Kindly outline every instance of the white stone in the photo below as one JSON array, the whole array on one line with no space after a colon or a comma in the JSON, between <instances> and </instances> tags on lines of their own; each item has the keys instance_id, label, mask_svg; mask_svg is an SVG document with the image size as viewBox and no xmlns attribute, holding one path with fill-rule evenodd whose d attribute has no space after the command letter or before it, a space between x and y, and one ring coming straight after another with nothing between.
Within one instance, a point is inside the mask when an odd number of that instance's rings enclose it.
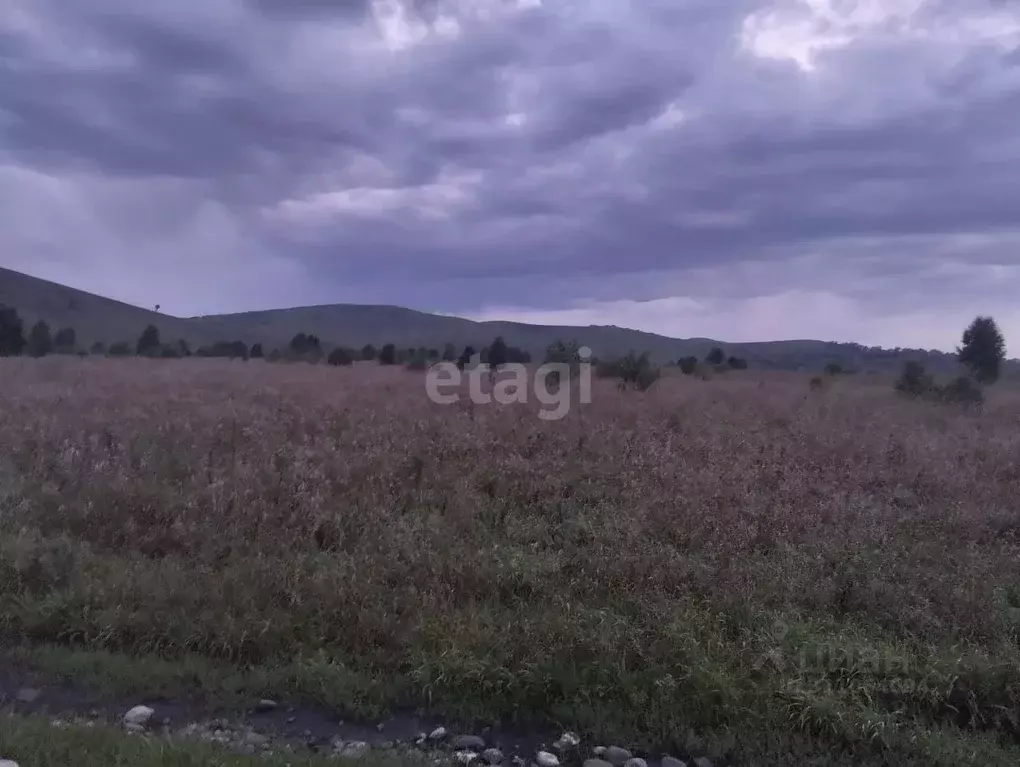
<instances>
[{"instance_id":1,"label":"white stone","mask_svg":"<svg viewBox=\"0 0 1020 767\"><path fill-rule=\"evenodd\" d=\"M124 723L128 725L136 725L145 726L149 721L155 712L152 708L145 706L136 706L128 711L123 718Z\"/></svg>"},{"instance_id":2,"label":"white stone","mask_svg":"<svg viewBox=\"0 0 1020 767\"><path fill-rule=\"evenodd\" d=\"M543 751L539 751L536 757L536 761L539 767L559 767L560 763L559 759L554 754Z\"/></svg>"},{"instance_id":3,"label":"white stone","mask_svg":"<svg viewBox=\"0 0 1020 767\"><path fill-rule=\"evenodd\" d=\"M0 767L20 767L17 763L11 760L0 759Z\"/></svg>"},{"instance_id":4,"label":"white stone","mask_svg":"<svg viewBox=\"0 0 1020 767\"><path fill-rule=\"evenodd\" d=\"M565 732L553 746L558 750L563 751L571 749L576 747L580 744L581 740L579 736L572 732Z\"/></svg>"}]
</instances>

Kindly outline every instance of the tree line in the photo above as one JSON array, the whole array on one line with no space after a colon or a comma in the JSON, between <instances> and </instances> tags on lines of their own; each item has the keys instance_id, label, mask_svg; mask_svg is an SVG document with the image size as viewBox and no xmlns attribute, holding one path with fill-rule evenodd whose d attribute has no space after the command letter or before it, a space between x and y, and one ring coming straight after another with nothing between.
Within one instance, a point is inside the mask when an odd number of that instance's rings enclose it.
<instances>
[{"instance_id":1,"label":"tree line","mask_svg":"<svg viewBox=\"0 0 1020 767\"><path fill-rule=\"evenodd\" d=\"M121 357L173 358L196 357L238 359L264 359L271 362L284 361L325 362L336 366L350 365L357 361L374 361L384 365L405 365L412 369L425 368L440 361L455 362L461 369L475 360L497 367L509 363L530 363L531 353L508 344L499 336L492 343L477 350L469 344L459 351L453 343L447 343L441 348L416 347L402 348L390 342L379 347L367 343L359 349L336 345L327 355L319 336L302 332L296 333L286 347L273 349L266 354L262 343L247 344L239 340L217 342L193 349L185 339L167 342L162 339L158 328L151 324L145 328L135 342L121 341L107 345L97 340L87 351L78 345L77 333L73 327L60 328L54 333L47 321L39 320L26 332L23 321L16 309L0 304L0 356L27 356L38 358L54 354L70 354Z\"/></svg>"}]
</instances>

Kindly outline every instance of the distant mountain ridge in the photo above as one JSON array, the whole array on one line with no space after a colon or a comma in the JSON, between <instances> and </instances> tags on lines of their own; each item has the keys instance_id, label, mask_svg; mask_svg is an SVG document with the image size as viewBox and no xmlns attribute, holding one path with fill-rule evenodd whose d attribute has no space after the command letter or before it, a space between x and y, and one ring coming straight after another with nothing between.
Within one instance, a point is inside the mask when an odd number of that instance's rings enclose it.
<instances>
[{"instance_id":1,"label":"distant mountain ridge","mask_svg":"<svg viewBox=\"0 0 1020 767\"><path fill-rule=\"evenodd\" d=\"M297 332L316 334L325 344L358 348L369 343L378 347L390 342L401 348L419 347L438 348L450 342L460 349L469 344L481 349L499 335L508 343L540 356L552 342L573 340L592 349L596 356L610 359L631 351L646 352L660 364L693 354L701 360L713 346L720 346L726 354L745 358L752 368L779 370L819 370L830 361L860 371L897 371L906 360L918 360L935 372L954 372L958 367L955 355L936 351L867 347L857 344L807 340L742 343L727 343L704 338L680 339L614 326L550 326L501 321L483 322L386 305L338 304L181 318L127 304L0 267L0 303L15 307L28 326L42 318L54 328L74 326L80 343L135 341L148 323L157 326L164 341L185 340L194 347L221 341L242 341L247 344L262 343L265 349L285 347ZM1011 360L1011 369L1020 365Z\"/></svg>"}]
</instances>

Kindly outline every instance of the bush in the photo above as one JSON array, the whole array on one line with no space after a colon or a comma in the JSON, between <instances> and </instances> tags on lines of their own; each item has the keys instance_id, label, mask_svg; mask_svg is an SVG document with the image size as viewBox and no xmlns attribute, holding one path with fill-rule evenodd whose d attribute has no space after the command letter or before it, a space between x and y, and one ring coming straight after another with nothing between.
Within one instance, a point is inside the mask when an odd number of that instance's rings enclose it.
<instances>
[{"instance_id":1,"label":"bush","mask_svg":"<svg viewBox=\"0 0 1020 767\"><path fill-rule=\"evenodd\" d=\"M136 347L136 354L139 356L159 356L162 346L159 331L155 326L150 324L145 329L139 338Z\"/></svg>"},{"instance_id":2,"label":"bush","mask_svg":"<svg viewBox=\"0 0 1020 767\"><path fill-rule=\"evenodd\" d=\"M812 391L819 391L825 388L825 383L822 377L816 375L811 378L809 382L809 386Z\"/></svg>"},{"instance_id":3,"label":"bush","mask_svg":"<svg viewBox=\"0 0 1020 767\"><path fill-rule=\"evenodd\" d=\"M981 406L984 402L984 393L980 386L972 379L965 375L961 375L946 385L939 389L939 396L942 401L949 404L958 404L968 406Z\"/></svg>"},{"instance_id":4,"label":"bush","mask_svg":"<svg viewBox=\"0 0 1020 767\"><path fill-rule=\"evenodd\" d=\"M937 390L932 376L926 372L924 367L921 363L914 361L909 361L905 363L903 371L894 385L895 390L905 396L916 398L930 395Z\"/></svg>"},{"instance_id":5,"label":"bush","mask_svg":"<svg viewBox=\"0 0 1020 767\"><path fill-rule=\"evenodd\" d=\"M312 363L317 363L322 359L323 355L320 339L316 336L312 334L298 333L292 339L288 348L288 358L294 360L304 361Z\"/></svg>"},{"instance_id":6,"label":"bush","mask_svg":"<svg viewBox=\"0 0 1020 767\"><path fill-rule=\"evenodd\" d=\"M698 359L694 356L689 356L679 360L678 364L682 373L686 375L693 375L697 372L698 366Z\"/></svg>"},{"instance_id":7,"label":"bush","mask_svg":"<svg viewBox=\"0 0 1020 767\"><path fill-rule=\"evenodd\" d=\"M29 333L27 345L27 351L30 356L34 358L40 358L52 353L54 348L54 345L49 325L44 320L39 320L32 327Z\"/></svg>"},{"instance_id":8,"label":"bush","mask_svg":"<svg viewBox=\"0 0 1020 767\"><path fill-rule=\"evenodd\" d=\"M108 356L113 357L123 357L132 356L132 351L131 346L126 342L116 342L110 346L107 352Z\"/></svg>"},{"instance_id":9,"label":"bush","mask_svg":"<svg viewBox=\"0 0 1020 767\"><path fill-rule=\"evenodd\" d=\"M70 327L65 327L58 330L53 339L53 345L56 352L60 354L72 354L76 352L77 348L77 340L76 331Z\"/></svg>"},{"instance_id":10,"label":"bush","mask_svg":"<svg viewBox=\"0 0 1020 767\"><path fill-rule=\"evenodd\" d=\"M379 353L378 359L381 365L392 365L396 364L396 350L394 344L388 343L383 346Z\"/></svg>"},{"instance_id":11,"label":"bush","mask_svg":"<svg viewBox=\"0 0 1020 767\"><path fill-rule=\"evenodd\" d=\"M0 357L13 356L20 356L26 345L23 322L15 308L0 304Z\"/></svg>"},{"instance_id":12,"label":"bush","mask_svg":"<svg viewBox=\"0 0 1020 767\"><path fill-rule=\"evenodd\" d=\"M831 376L836 376L842 374L844 371L842 366L839 363L831 362L826 364L824 370L825 374Z\"/></svg>"},{"instance_id":13,"label":"bush","mask_svg":"<svg viewBox=\"0 0 1020 767\"><path fill-rule=\"evenodd\" d=\"M350 366L353 364L353 360L350 354L342 347L337 347L331 351L326 362L332 366Z\"/></svg>"}]
</instances>

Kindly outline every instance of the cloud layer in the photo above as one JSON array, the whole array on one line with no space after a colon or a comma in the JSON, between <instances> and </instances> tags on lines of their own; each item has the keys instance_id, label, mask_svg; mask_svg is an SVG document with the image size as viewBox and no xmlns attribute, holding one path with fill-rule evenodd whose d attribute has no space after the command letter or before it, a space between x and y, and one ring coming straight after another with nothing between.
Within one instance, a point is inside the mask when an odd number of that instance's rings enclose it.
<instances>
[{"instance_id":1,"label":"cloud layer","mask_svg":"<svg viewBox=\"0 0 1020 767\"><path fill-rule=\"evenodd\" d=\"M632 326L678 336L709 336L733 341L807 337L950 349L974 313L994 313L1008 336L1020 335L1020 205L1020 8L1014 0L732 0L334 0L126 3L105 0L8 0L0 11L0 249L2 265L180 315L331 302L390 303L475 317Z\"/></svg>"}]
</instances>

